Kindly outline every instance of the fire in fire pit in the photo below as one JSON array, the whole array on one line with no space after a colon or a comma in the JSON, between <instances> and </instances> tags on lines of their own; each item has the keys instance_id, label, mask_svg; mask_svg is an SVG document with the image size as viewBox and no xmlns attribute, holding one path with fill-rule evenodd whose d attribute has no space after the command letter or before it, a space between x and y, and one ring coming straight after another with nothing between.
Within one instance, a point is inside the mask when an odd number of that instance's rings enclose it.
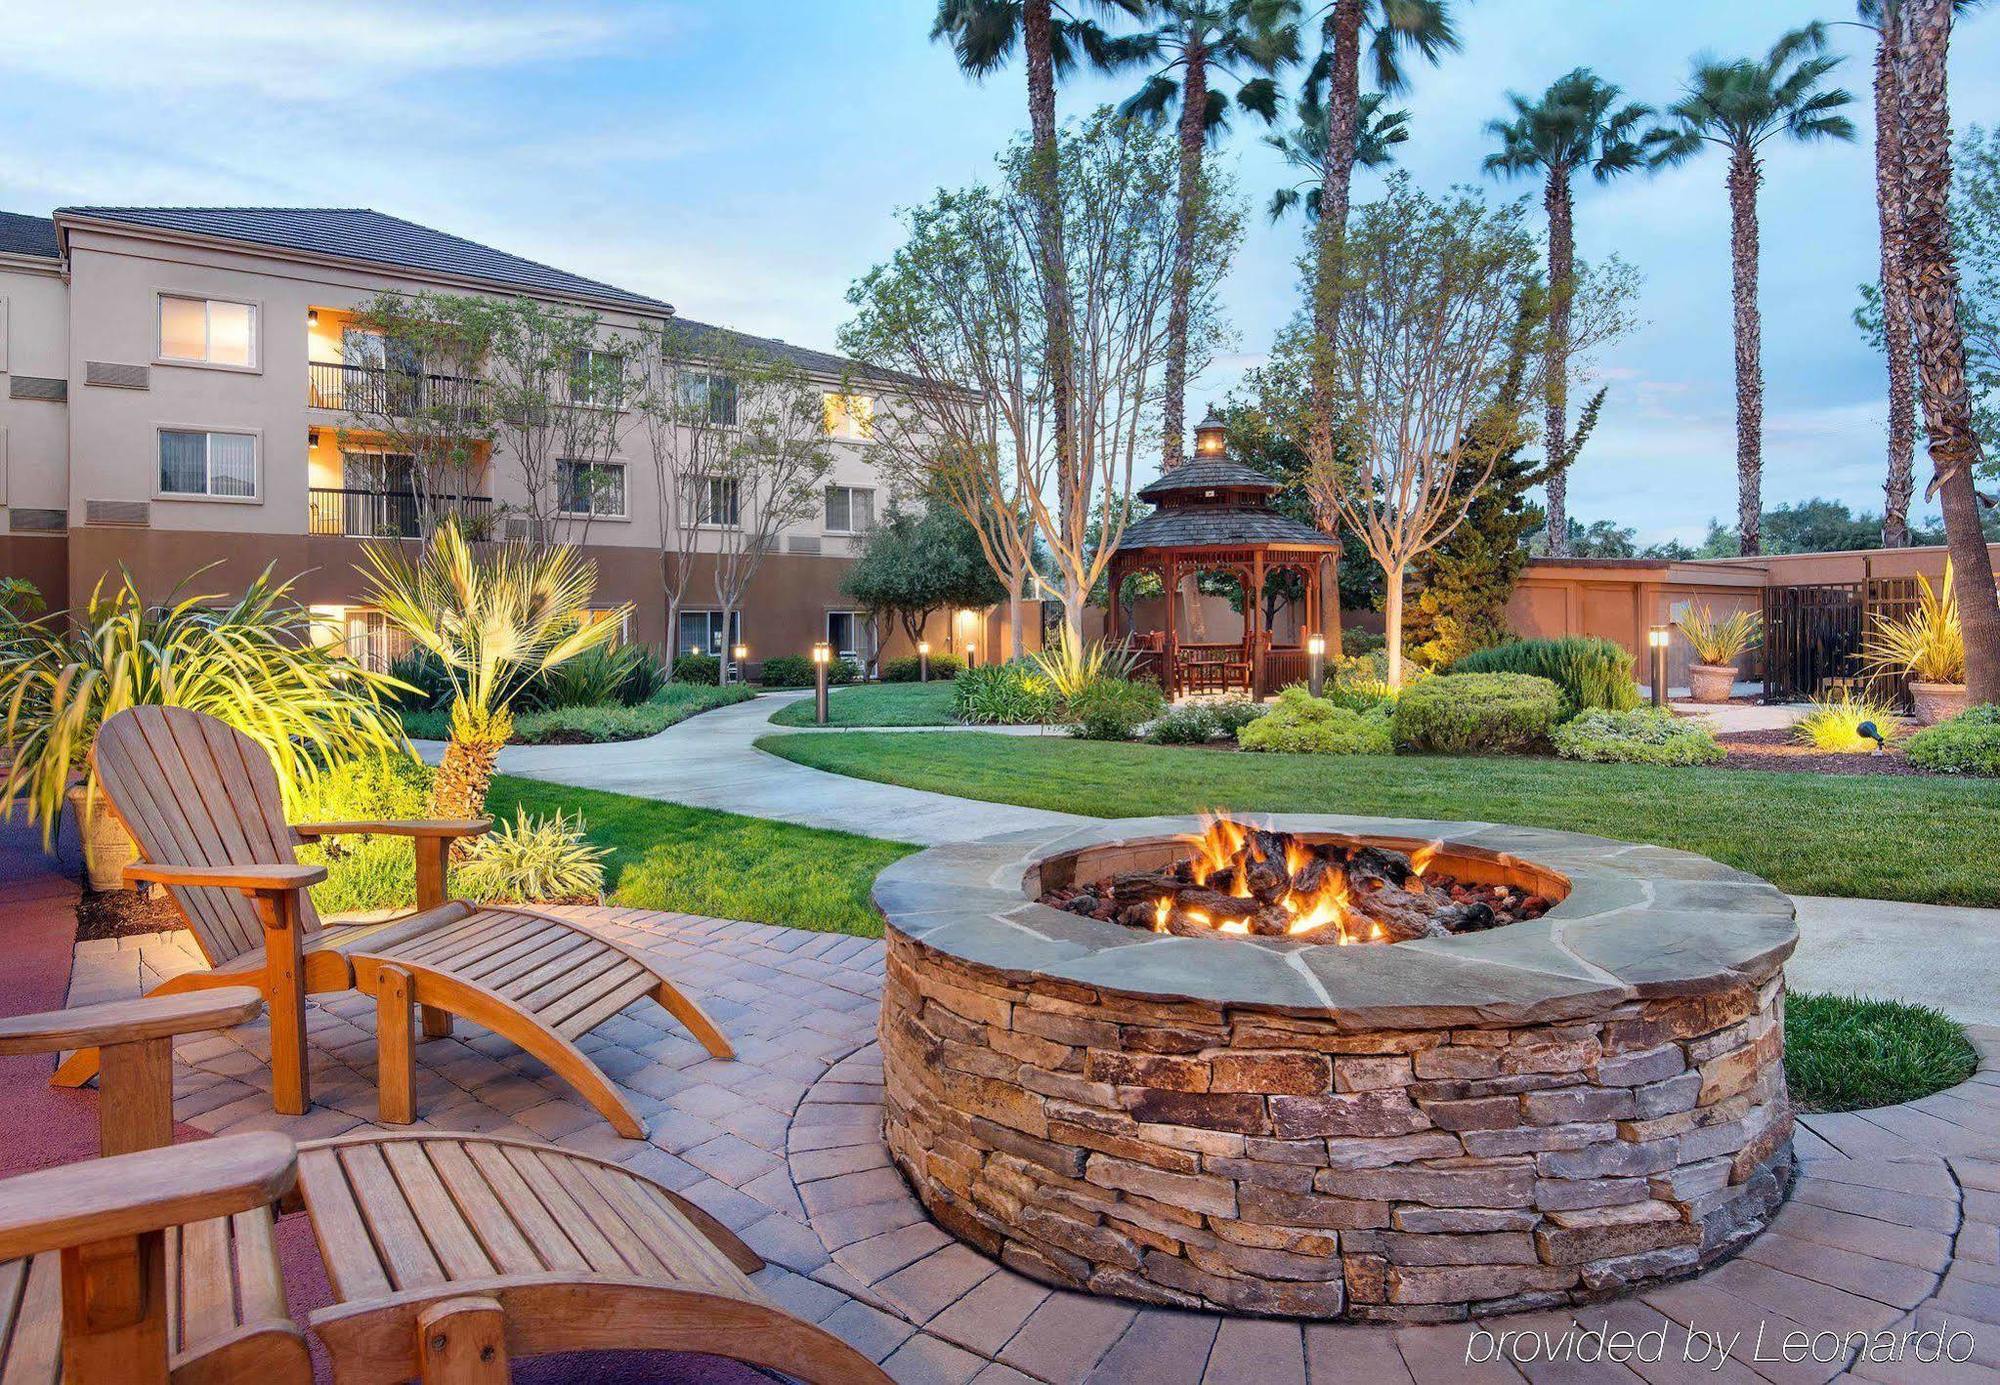
<instances>
[{"instance_id":1,"label":"fire in fire pit","mask_svg":"<svg viewBox=\"0 0 2000 1385\"><path fill-rule=\"evenodd\" d=\"M1189 840L1191 853L1159 871L1127 872L1051 890L1039 902L1082 915L1155 932L1204 937L1225 934L1290 937L1321 944L1390 943L1480 930L1542 916L1553 901L1502 883L1467 883L1435 868L1436 843L1408 854L1378 846L1318 841L1217 816L1205 818L1203 832Z\"/></svg>"}]
</instances>

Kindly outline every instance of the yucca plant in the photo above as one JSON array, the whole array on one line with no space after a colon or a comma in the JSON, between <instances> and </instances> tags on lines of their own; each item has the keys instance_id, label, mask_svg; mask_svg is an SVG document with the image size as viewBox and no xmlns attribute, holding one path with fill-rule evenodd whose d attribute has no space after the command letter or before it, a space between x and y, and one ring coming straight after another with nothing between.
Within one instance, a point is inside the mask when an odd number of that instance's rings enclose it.
<instances>
[{"instance_id":1,"label":"yucca plant","mask_svg":"<svg viewBox=\"0 0 2000 1385\"><path fill-rule=\"evenodd\" d=\"M1948 559L1940 590L1934 590L1928 580L1920 574L1918 603L1914 611L1900 617L1876 613L1864 650L1871 669L1903 674L1920 683L1963 684L1966 680L1966 655L1964 637L1953 585L1953 568Z\"/></svg>"},{"instance_id":2,"label":"yucca plant","mask_svg":"<svg viewBox=\"0 0 2000 1385\"><path fill-rule=\"evenodd\" d=\"M540 548L502 544L486 555L477 554L454 521L445 523L434 534L414 564L391 546L366 546L361 566L370 602L417 645L439 658L453 691L449 737L434 792L433 811L445 818L480 817L498 756L512 731L511 703L526 684L580 654L616 639L629 605L592 620L588 607L596 585L596 567L568 545Z\"/></svg>"},{"instance_id":3,"label":"yucca plant","mask_svg":"<svg viewBox=\"0 0 2000 1385\"><path fill-rule=\"evenodd\" d=\"M157 605L144 600L128 570L112 588L100 580L83 609L27 620L0 602L0 705L6 716L0 736L13 755L0 791L0 810L21 802L51 841L73 776L85 772L83 810L94 812L97 789L86 758L100 724L124 708L141 705L181 706L210 714L246 733L273 757L289 808L330 767L353 759L412 754L391 704L402 685L345 657L339 647L312 643L307 612L267 567L232 603L218 594L185 594L207 568L193 574Z\"/></svg>"},{"instance_id":4,"label":"yucca plant","mask_svg":"<svg viewBox=\"0 0 2000 1385\"><path fill-rule=\"evenodd\" d=\"M464 863L453 872L453 886L461 897L482 902L505 903L596 903L603 890L606 849L592 844L585 837L585 823L581 812L572 819L560 811L548 818L530 819L524 806L512 823L504 821L470 846Z\"/></svg>"},{"instance_id":5,"label":"yucca plant","mask_svg":"<svg viewBox=\"0 0 2000 1385\"><path fill-rule=\"evenodd\" d=\"M1761 614L1753 611L1738 611L1717 619L1711 607L1705 605L1699 608L1690 606L1676 623L1688 641L1697 661L1710 666L1732 665L1744 652L1755 647L1761 639Z\"/></svg>"},{"instance_id":6,"label":"yucca plant","mask_svg":"<svg viewBox=\"0 0 2000 1385\"><path fill-rule=\"evenodd\" d=\"M1875 750L1879 743L1859 731L1862 724L1872 723L1885 742L1895 739L1897 729L1894 710L1887 704L1865 696L1857 697L1844 689L1836 696L1815 699L1805 714L1793 725L1793 737L1800 742L1825 751L1848 753Z\"/></svg>"},{"instance_id":7,"label":"yucca plant","mask_svg":"<svg viewBox=\"0 0 2000 1385\"><path fill-rule=\"evenodd\" d=\"M1111 646L1101 641L1084 641L1072 635L1064 625L1054 647L1031 652L1030 656L1062 701L1067 702L1085 689L1105 678L1129 678L1137 663L1137 653L1125 645Z\"/></svg>"}]
</instances>

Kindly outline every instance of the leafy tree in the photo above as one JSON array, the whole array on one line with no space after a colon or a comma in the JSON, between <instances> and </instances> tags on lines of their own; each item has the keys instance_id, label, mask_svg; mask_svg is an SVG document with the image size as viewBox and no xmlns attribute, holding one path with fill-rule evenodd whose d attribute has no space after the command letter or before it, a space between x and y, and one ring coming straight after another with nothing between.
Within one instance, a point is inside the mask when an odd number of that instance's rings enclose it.
<instances>
[{"instance_id":1,"label":"leafy tree","mask_svg":"<svg viewBox=\"0 0 2000 1385\"><path fill-rule=\"evenodd\" d=\"M1543 201L1548 220L1548 308L1544 330L1546 361L1543 376L1548 514L1555 554L1568 552L1566 479L1581 439L1570 436L1567 412L1571 369L1571 306L1576 288L1572 190L1572 175L1587 169L1599 184L1647 166L1646 145L1658 139L1660 132L1640 128L1654 112L1640 103L1619 104L1620 89L1586 68L1577 68L1554 81L1538 101L1510 93L1515 118L1488 123L1501 148L1483 161L1487 171L1513 175L1539 173L1544 177Z\"/></svg>"},{"instance_id":2,"label":"leafy tree","mask_svg":"<svg viewBox=\"0 0 2000 1385\"><path fill-rule=\"evenodd\" d=\"M1742 555L1760 553L1763 392L1760 313L1758 305L1759 237L1757 190L1763 178L1762 147L1780 135L1798 142L1855 139L1854 125L1841 110L1852 102L1851 94L1825 82L1843 58L1827 52L1826 27L1818 21L1783 35L1763 59L1722 60L1706 56L1696 58L1687 90L1665 113L1675 126L1655 147L1656 164L1684 162L1710 143L1729 151L1727 187L1730 205L1737 407L1738 523Z\"/></svg>"},{"instance_id":3,"label":"leafy tree","mask_svg":"<svg viewBox=\"0 0 2000 1385\"><path fill-rule=\"evenodd\" d=\"M1139 17L1149 28L1112 39L1106 46L1108 68L1152 68L1141 88L1119 108L1122 116L1160 123L1177 106L1175 122L1179 156L1174 247L1160 426L1163 471L1183 460L1192 304L1198 271L1197 243L1210 183L1203 167L1207 146L1227 129L1231 108L1249 111L1269 124L1278 116L1279 94L1273 73L1298 57L1298 28L1290 20L1291 0L1143 0ZM1222 84L1234 80L1233 93Z\"/></svg>"},{"instance_id":4,"label":"leafy tree","mask_svg":"<svg viewBox=\"0 0 2000 1385\"><path fill-rule=\"evenodd\" d=\"M843 581L843 590L881 620L895 620L912 644L921 639L928 616L941 609L991 606L1005 598L1006 592L992 573L973 527L950 505L939 503L914 511L894 507L873 532Z\"/></svg>"}]
</instances>

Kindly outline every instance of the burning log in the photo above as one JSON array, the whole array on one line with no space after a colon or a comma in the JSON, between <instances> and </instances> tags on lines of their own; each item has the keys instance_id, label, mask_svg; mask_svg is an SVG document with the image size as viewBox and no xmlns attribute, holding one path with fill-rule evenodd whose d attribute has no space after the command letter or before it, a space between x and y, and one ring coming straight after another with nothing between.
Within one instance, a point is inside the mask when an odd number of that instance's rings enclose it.
<instances>
[{"instance_id":1,"label":"burning log","mask_svg":"<svg viewBox=\"0 0 2000 1385\"><path fill-rule=\"evenodd\" d=\"M1200 912L1215 921L1246 918L1256 913L1262 906L1256 898L1228 895L1209 888L1184 886L1173 896L1176 912Z\"/></svg>"},{"instance_id":2,"label":"burning log","mask_svg":"<svg viewBox=\"0 0 2000 1385\"><path fill-rule=\"evenodd\" d=\"M1296 887L1285 871L1282 852L1274 858L1250 862L1243 870L1244 883L1253 897L1265 905L1275 904Z\"/></svg>"},{"instance_id":3,"label":"burning log","mask_svg":"<svg viewBox=\"0 0 2000 1385\"><path fill-rule=\"evenodd\" d=\"M1290 932L1293 917L1289 910L1277 905L1268 905L1259 909L1250 917L1249 930L1253 935L1271 937L1286 936Z\"/></svg>"}]
</instances>

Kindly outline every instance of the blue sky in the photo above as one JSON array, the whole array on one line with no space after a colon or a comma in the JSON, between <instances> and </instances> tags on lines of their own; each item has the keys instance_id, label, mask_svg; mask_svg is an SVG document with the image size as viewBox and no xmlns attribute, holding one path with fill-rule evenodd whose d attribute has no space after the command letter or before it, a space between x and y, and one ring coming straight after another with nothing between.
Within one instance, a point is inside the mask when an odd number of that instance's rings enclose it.
<instances>
[{"instance_id":1,"label":"blue sky","mask_svg":"<svg viewBox=\"0 0 2000 1385\"><path fill-rule=\"evenodd\" d=\"M823 347L833 344L847 284L896 245L895 208L979 176L1024 117L1019 68L974 86L927 37L931 0L704 0L626 5L511 3L449 10L421 3L183 0L174 7L84 1L46 9L0 56L0 209L41 213L63 203L369 205L668 299L687 315ZM1719 154L1676 171L1578 191L1578 242L1586 258L1615 249L1645 274L1641 331L1606 355L1607 414L1571 482L1573 513L1635 526L1644 538L1698 538L1710 516L1734 514L1734 459L1727 223ZM1883 371L1848 320L1858 282L1874 277L1869 32L1835 29L1863 138L1854 146L1772 147L1762 200L1768 501L1832 494L1859 507L1880 507ZM1852 13L1836 0L1460 0L1465 52L1417 75L1402 162L1426 188L1477 180L1486 120L1574 65L1589 65L1642 101L1671 100L1694 52L1760 53L1785 27ZM1226 392L1294 309L1298 225L1268 226L1260 206L1282 174L1250 129L1240 129L1219 151L1258 208L1224 295L1238 347L1195 385L1192 411ZM1959 126L2000 119L2000 15L1965 22L1954 45L1953 105ZM1081 80L1062 95L1067 114L1122 95L1130 83ZM1487 184L1492 196L1538 194L1538 186Z\"/></svg>"}]
</instances>

